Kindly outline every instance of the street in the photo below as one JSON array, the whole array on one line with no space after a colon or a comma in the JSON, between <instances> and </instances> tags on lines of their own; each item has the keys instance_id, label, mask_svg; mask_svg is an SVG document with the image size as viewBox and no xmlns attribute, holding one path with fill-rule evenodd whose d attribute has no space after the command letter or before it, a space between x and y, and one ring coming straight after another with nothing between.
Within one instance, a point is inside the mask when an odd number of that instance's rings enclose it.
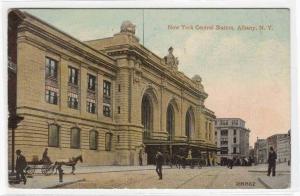
<instances>
[{"instance_id":1,"label":"street","mask_svg":"<svg viewBox=\"0 0 300 196\"><path fill-rule=\"evenodd\" d=\"M135 189L142 188L160 188L167 189L165 188L180 189L207 189L205 188L212 189L228 188L237 189L262 189L267 188L257 179L258 175L266 175L249 172L247 167L234 167L232 170L225 167L207 167L200 169L178 169L176 168L163 170L163 180L158 180L158 177L154 170L130 171L100 173L78 174L80 177L86 180L83 182L79 182L69 185L60 188L131 188Z\"/></svg>"},{"instance_id":2,"label":"street","mask_svg":"<svg viewBox=\"0 0 300 196\"><path fill-rule=\"evenodd\" d=\"M80 165L76 168L75 175L70 174L72 168L68 167L64 167L63 182L59 182L59 175L50 175L46 176L40 173L35 174L32 178L28 178L26 186L22 183L18 184L12 184L11 187L16 188L61 188L72 189L85 188L89 189L100 188L108 189L113 188L150 189L154 188L169 189L243 189L282 189L290 187L290 168L286 163L277 165L277 173L275 177L268 177L266 174L267 165L263 164L249 167L234 166L232 170L224 166L204 167L201 169L196 168L192 169L188 167L185 169L173 167L172 169L168 166L163 166L163 179L159 181L154 165L138 166L86 166Z\"/></svg>"}]
</instances>

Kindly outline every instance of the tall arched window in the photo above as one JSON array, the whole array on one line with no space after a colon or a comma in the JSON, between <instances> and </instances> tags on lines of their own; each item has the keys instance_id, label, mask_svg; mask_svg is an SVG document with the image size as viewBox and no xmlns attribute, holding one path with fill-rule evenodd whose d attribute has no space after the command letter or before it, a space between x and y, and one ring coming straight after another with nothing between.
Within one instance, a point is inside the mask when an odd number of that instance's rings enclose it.
<instances>
[{"instance_id":1,"label":"tall arched window","mask_svg":"<svg viewBox=\"0 0 300 196\"><path fill-rule=\"evenodd\" d=\"M174 137L175 127L175 115L173 106L170 103L167 109L167 128L168 136L168 140L170 140Z\"/></svg>"},{"instance_id":2,"label":"tall arched window","mask_svg":"<svg viewBox=\"0 0 300 196\"><path fill-rule=\"evenodd\" d=\"M191 138L191 126L192 126L191 124L192 122L191 117L191 113L190 115L189 110L186 114L185 123L185 133L187 137L188 140L192 139Z\"/></svg>"},{"instance_id":3,"label":"tall arched window","mask_svg":"<svg viewBox=\"0 0 300 196\"><path fill-rule=\"evenodd\" d=\"M142 107L141 118L144 129L145 135L143 136L149 136L149 135L153 128L153 112L152 103L149 96L148 95L144 95L142 101Z\"/></svg>"},{"instance_id":4,"label":"tall arched window","mask_svg":"<svg viewBox=\"0 0 300 196\"><path fill-rule=\"evenodd\" d=\"M59 126L55 124L51 124L50 126L49 124L48 137L48 145L51 147L58 147L59 145Z\"/></svg>"},{"instance_id":5,"label":"tall arched window","mask_svg":"<svg viewBox=\"0 0 300 196\"><path fill-rule=\"evenodd\" d=\"M105 150L107 151L111 151L112 145L112 133L106 133L105 136Z\"/></svg>"},{"instance_id":6,"label":"tall arched window","mask_svg":"<svg viewBox=\"0 0 300 196\"><path fill-rule=\"evenodd\" d=\"M75 127L76 128L71 128L71 148L80 148L80 129Z\"/></svg>"},{"instance_id":7,"label":"tall arched window","mask_svg":"<svg viewBox=\"0 0 300 196\"><path fill-rule=\"evenodd\" d=\"M92 130L91 129L89 138L90 148L92 150L97 150L98 146L98 132L96 130Z\"/></svg>"},{"instance_id":8,"label":"tall arched window","mask_svg":"<svg viewBox=\"0 0 300 196\"><path fill-rule=\"evenodd\" d=\"M194 114L192 108L190 107L186 113L185 122L185 133L187 137L187 140L191 140L192 139L194 130L195 124Z\"/></svg>"}]
</instances>

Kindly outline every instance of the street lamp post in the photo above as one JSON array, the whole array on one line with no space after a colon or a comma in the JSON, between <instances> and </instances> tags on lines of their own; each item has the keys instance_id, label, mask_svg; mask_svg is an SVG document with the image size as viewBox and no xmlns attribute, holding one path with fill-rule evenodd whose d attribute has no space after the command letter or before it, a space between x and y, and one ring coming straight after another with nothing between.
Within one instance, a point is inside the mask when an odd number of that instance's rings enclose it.
<instances>
[{"instance_id":1,"label":"street lamp post","mask_svg":"<svg viewBox=\"0 0 300 196\"><path fill-rule=\"evenodd\" d=\"M10 115L8 119L8 127L12 129L12 152L11 169L11 174L14 174L14 162L15 146L15 129L16 129L18 124L25 118L23 117L21 117L15 114L11 115Z\"/></svg>"}]
</instances>

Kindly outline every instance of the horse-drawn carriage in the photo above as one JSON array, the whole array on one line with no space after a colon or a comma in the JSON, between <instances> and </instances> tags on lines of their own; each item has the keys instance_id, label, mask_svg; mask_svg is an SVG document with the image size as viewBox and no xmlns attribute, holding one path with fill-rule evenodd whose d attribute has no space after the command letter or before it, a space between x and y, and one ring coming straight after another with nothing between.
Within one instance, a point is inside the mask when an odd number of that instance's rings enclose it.
<instances>
[{"instance_id":1,"label":"horse-drawn carriage","mask_svg":"<svg viewBox=\"0 0 300 196\"><path fill-rule=\"evenodd\" d=\"M78 155L80 156L69 158L71 159L65 160L59 160L54 162L54 163L49 160L41 159L43 160L38 160L37 156L36 158L35 156L32 161L28 162L27 163L27 167L25 168L25 172L30 175L31 175L35 174L39 169L43 175L50 175L54 173L54 169L56 174L59 167L64 166L71 166L72 168L71 174L72 173L73 175L75 170L75 166L79 160L81 162L83 161L82 156L83 155Z\"/></svg>"},{"instance_id":2,"label":"horse-drawn carriage","mask_svg":"<svg viewBox=\"0 0 300 196\"><path fill-rule=\"evenodd\" d=\"M204 158L200 157L196 157L192 158L193 157L187 157L179 155L175 155L173 161L176 167L180 169L182 167L184 170L185 168L185 167L189 165L191 169L195 168L196 167L200 169L205 165L206 165L206 160Z\"/></svg>"},{"instance_id":3,"label":"horse-drawn carriage","mask_svg":"<svg viewBox=\"0 0 300 196\"><path fill-rule=\"evenodd\" d=\"M33 161L27 162L27 167L25 168L25 172L30 175L36 174L35 173L39 170L40 170L42 174L46 175L50 175L54 172L55 166L54 164L50 162L46 162L42 160L38 160L40 161Z\"/></svg>"}]
</instances>

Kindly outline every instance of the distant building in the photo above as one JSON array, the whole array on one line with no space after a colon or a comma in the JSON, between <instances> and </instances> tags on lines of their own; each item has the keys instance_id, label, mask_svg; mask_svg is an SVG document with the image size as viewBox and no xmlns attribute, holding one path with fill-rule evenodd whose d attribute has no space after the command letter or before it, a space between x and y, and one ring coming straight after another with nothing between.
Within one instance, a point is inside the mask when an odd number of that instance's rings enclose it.
<instances>
[{"instance_id":1,"label":"distant building","mask_svg":"<svg viewBox=\"0 0 300 196\"><path fill-rule=\"evenodd\" d=\"M254 149L251 145L249 148L249 158L250 156L253 160L254 156Z\"/></svg>"},{"instance_id":2,"label":"distant building","mask_svg":"<svg viewBox=\"0 0 300 196\"><path fill-rule=\"evenodd\" d=\"M266 139L257 139L256 143L255 141L254 150L254 156L255 162L256 164L267 163L268 157L268 143Z\"/></svg>"},{"instance_id":3,"label":"distant building","mask_svg":"<svg viewBox=\"0 0 300 196\"><path fill-rule=\"evenodd\" d=\"M215 122L216 134L215 132L217 146L220 150L217 155L221 158L233 158L234 156L239 157L248 157L249 155L249 136L250 130L246 128L245 127L245 121L239 118L217 118Z\"/></svg>"},{"instance_id":4,"label":"distant building","mask_svg":"<svg viewBox=\"0 0 300 196\"><path fill-rule=\"evenodd\" d=\"M288 134L284 134L284 137L280 137L277 142L277 160L279 163L284 162L289 162L290 160L291 151L290 138L290 132L289 130Z\"/></svg>"},{"instance_id":5,"label":"distant building","mask_svg":"<svg viewBox=\"0 0 300 196\"><path fill-rule=\"evenodd\" d=\"M266 163L267 163L268 159L268 155L269 149L271 146L276 151L277 155L277 161L278 163L285 162L289 162L291 158L291 154L290 135L290 129L287 134L275 134L271 136L266 139L259 139L255 142L254 153L254 157L257 164Z\"/></svg>"},{"instance_id":6,"label":"distant building","mask_svg":"<svg viewBox=\"0 0 300 196\"><path fill-rule=\"evenodd\" d=\"M267 138L268 145L269 149L271 147L273 147L274 150L277 151L278 141L282 138L286 137L287 134L275 134Z\"/></svg>"}]
</instances>

